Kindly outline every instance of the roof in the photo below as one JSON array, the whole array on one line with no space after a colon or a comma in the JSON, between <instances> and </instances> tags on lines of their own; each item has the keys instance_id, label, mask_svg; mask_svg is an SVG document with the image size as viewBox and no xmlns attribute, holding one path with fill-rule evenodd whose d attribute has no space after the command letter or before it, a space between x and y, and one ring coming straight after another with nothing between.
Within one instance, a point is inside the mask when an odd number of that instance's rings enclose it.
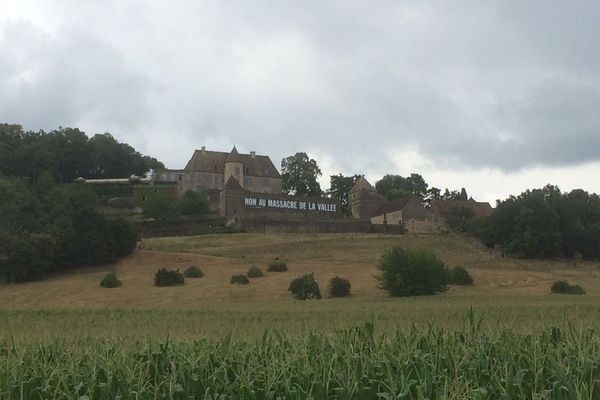
<instances>
[{"instance_id":1,"label":"roof","mask_svg":"<svg viewBox=\"0 0 600 400\"><path fill-rule=\"evenodd\" d=\"M234 190L245 191L239 183L239 181L232 176L231 175L225 184L224 189L227 190Z\"/></svg>"},{"instance_id":2,"label":"roof","mask_svg":"<svg viewBox=\"0 0 600 400\"><path fill-rule=\"evenodd\" d=\"M377 210L376 215L380 215L384 213L389 213L402 210L407 206L410 201L414 196L410 195L395 199L391 201L388 201L382 204Z\"/></svg>"},{"instance_id":3,"label":"roof","mask_svg":"<svg viewBox=\"0 0 600 400\"><path fill-rule=\"evenodd\" d=\"M372 191L374 192L375 190L371 184L362 176L355 182L355 183L351 189L350 192L354 192L362 190Z\"/></svg>"},{"instance_id":4,"label":"roof","mask_svg":"<svg viewBox=\"0 0 600 400\"><path fill-rule=\"evenodd\" d=\"M195 150L191 158L188 162L184 170L188 172L209 172L224 174L225 163L229 161L241 162L244 167L244 174L249 176L281 178L280 174L268 156L245 154L239 154L234 146L231 152L224 152L201 150Z\"/></svg>"},{"instance_id":5,"label":"roof","mask_svg":"<svg viewBox=\"0 0 600 400\"><path fill-rule=\"evenodd\" d=\"M453 210L457 208L463 208L472 209L474 216L480 217L492 215L493 209L488 202L478 202L472 199L469 200L436 200L432 201L432 209L442 216L449 214Z\"/></svg>"},{"instance_id":6,"label":"roof","mask_svg":"<svg viewBox=\"0 0 600 400\"><path fill-rule=\"evenodd\" d=\"M239 154L236 147L234 146L230 153L227 156L225 162L242 162L243 164L243 160Z\"/></svg>"}]
</instances>

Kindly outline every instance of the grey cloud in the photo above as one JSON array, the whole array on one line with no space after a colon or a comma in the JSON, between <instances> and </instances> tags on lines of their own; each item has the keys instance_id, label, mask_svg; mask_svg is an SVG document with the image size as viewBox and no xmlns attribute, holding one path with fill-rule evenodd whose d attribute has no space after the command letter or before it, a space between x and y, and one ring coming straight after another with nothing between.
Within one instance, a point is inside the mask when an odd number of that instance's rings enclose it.
<instances>
[{"instance_id":1,"label":"grey cloud","mask_svg":"<svg viewBox=\"0 0 600 400\"><path fill-rule=\"evenodd\" d=\"M595 111L600 97L600 10L594 1L474 2L364 2L340 1L318 2L183 2L111 2L108 8L86 2L66 2L47 13L49 18L61 21L49 32L4 22L2 43L16 43L0 55L0 86L4 89L0 95L0 118L22 122L26 127L45 128L84 122L96 131L107 130L177 167L184 163L190 148L208 145L224 147L232 144L270 154L276 159L312 147L330 156L344 173L393 170L393 161L386 157L391 150L417 149L440 168L489 167L511 171L538 165L574 165L598 159L600 119ZM14 86L11 82L21 68L31 65L39 69L35 81Z\"/></svg>"},{"instance_id":2,"label":"grey cloud","mask_svg":"<svg viewBox=\"0 0 600 400\"><path fill-rule=\"evenodd\" d=\"M5 49L0 55L0 117L2 121L21 123L28 129L51 129L60 126L96 125L99 131L89 133L103 132L113 127L126 131L134 131L149 113L147 97L152 88L151 83L125 65L124 56L96 35L80 30L63 29L49 33L23 21L14 21L1 25L0 45Z\"/></svg>"}]
</instances>

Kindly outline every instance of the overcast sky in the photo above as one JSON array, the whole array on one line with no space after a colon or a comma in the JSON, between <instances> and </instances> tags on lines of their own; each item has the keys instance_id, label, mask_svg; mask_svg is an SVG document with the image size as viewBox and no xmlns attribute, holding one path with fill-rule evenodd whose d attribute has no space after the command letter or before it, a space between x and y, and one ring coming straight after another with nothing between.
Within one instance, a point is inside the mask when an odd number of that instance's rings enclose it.
<instances>
[{"instance_id":1,"label":"overcast sky","mask_svg":"<svg viewBox=\"0 0 600 400\"><path fill-rule=\"evenodd\" d=\"M490 201L552 182L566 191L578 187L600 193L600 1L474 1L234 1L58 0L52 1L0 0L0 122L17 123L31 130L78 127L90 134L109 132L144 153L155 156L171 168L183 168L195 148L228 151L235 144L240 151L270 155L278 168L282 158L303 150L316 159L323 172L322 188L328 188L328 174L364 174L373 182L386 173L406 175L418 171L432 187L466 188L476 199Z\"/></svg>"}]
</instances>

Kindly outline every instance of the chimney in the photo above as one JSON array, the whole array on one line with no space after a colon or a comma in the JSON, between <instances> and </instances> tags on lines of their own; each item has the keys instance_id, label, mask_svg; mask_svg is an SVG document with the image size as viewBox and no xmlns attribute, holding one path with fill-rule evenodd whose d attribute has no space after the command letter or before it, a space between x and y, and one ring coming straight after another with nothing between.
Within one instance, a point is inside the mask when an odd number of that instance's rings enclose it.
<instances>
[{"instance_id":1,"label":"chimney","mask_svg":"<svg viewBox=\"0 0 600 400\"><path fill-rule=\"evenodd\" d=\"M206 148L207 147L203 146L201 147L201 151L203 154L206 153Z\"/></svg>"},{"instance_id":2,"label":"chimney","mask_svg":"<svg viewBox=\"0 0 600 400\"><path fill-rule=\"evenodd\" d=\"M256 157L256 153L255 151L251 151L250 154L252 159L255 159Z\"/></svg>"}]
</instances>

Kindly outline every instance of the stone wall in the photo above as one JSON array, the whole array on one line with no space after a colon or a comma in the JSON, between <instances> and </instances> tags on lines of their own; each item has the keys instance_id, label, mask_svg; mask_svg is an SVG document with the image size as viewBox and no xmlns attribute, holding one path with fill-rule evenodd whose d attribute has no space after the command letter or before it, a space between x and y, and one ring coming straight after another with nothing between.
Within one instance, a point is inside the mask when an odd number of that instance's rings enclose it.
<instances>
[{"instance_id":1,"label":"stone wall","mask_svg":"<svg viewBox=\"0 0 600 400\"><path fill-rule=\"evenodd\" d=\"M236 188L227 188L220 193L220 213L230 223L242 219L263 219L287 221L309 221L338 220L342 219L341 210L337 200L328 198L303 197L249 192L240 187Z\"/></svg>"},{"instance_id":2,"label":"stone wall","mask_svg":"<svg viewBox=\"0 0 600 400\"><path fill-rule=\"evenodd\" d=\"M210 215L206 216L177 220L178 221L143 221L133 223L134 228L138 231L141 238L176 236L185 236L205 234L228 233L235 232L235 228L225 227L225 220L220 217Z\"/></svg>"},{"instance_id":3,"label":"stone wall","mask_svg":"<svg viewBox=\"0 0 600 400\"><path fill-rule=\"evenodd\" d=\"M406 232L401 225L375 225L371 224L367 221L347 220L328 220L318 221L314 220L294 221L263 219L244 218L236 221L232 226L236 230L240 230L246 232L273 233L367 233L394 234L398 235Z\"/></svg>"}]
</instances>

